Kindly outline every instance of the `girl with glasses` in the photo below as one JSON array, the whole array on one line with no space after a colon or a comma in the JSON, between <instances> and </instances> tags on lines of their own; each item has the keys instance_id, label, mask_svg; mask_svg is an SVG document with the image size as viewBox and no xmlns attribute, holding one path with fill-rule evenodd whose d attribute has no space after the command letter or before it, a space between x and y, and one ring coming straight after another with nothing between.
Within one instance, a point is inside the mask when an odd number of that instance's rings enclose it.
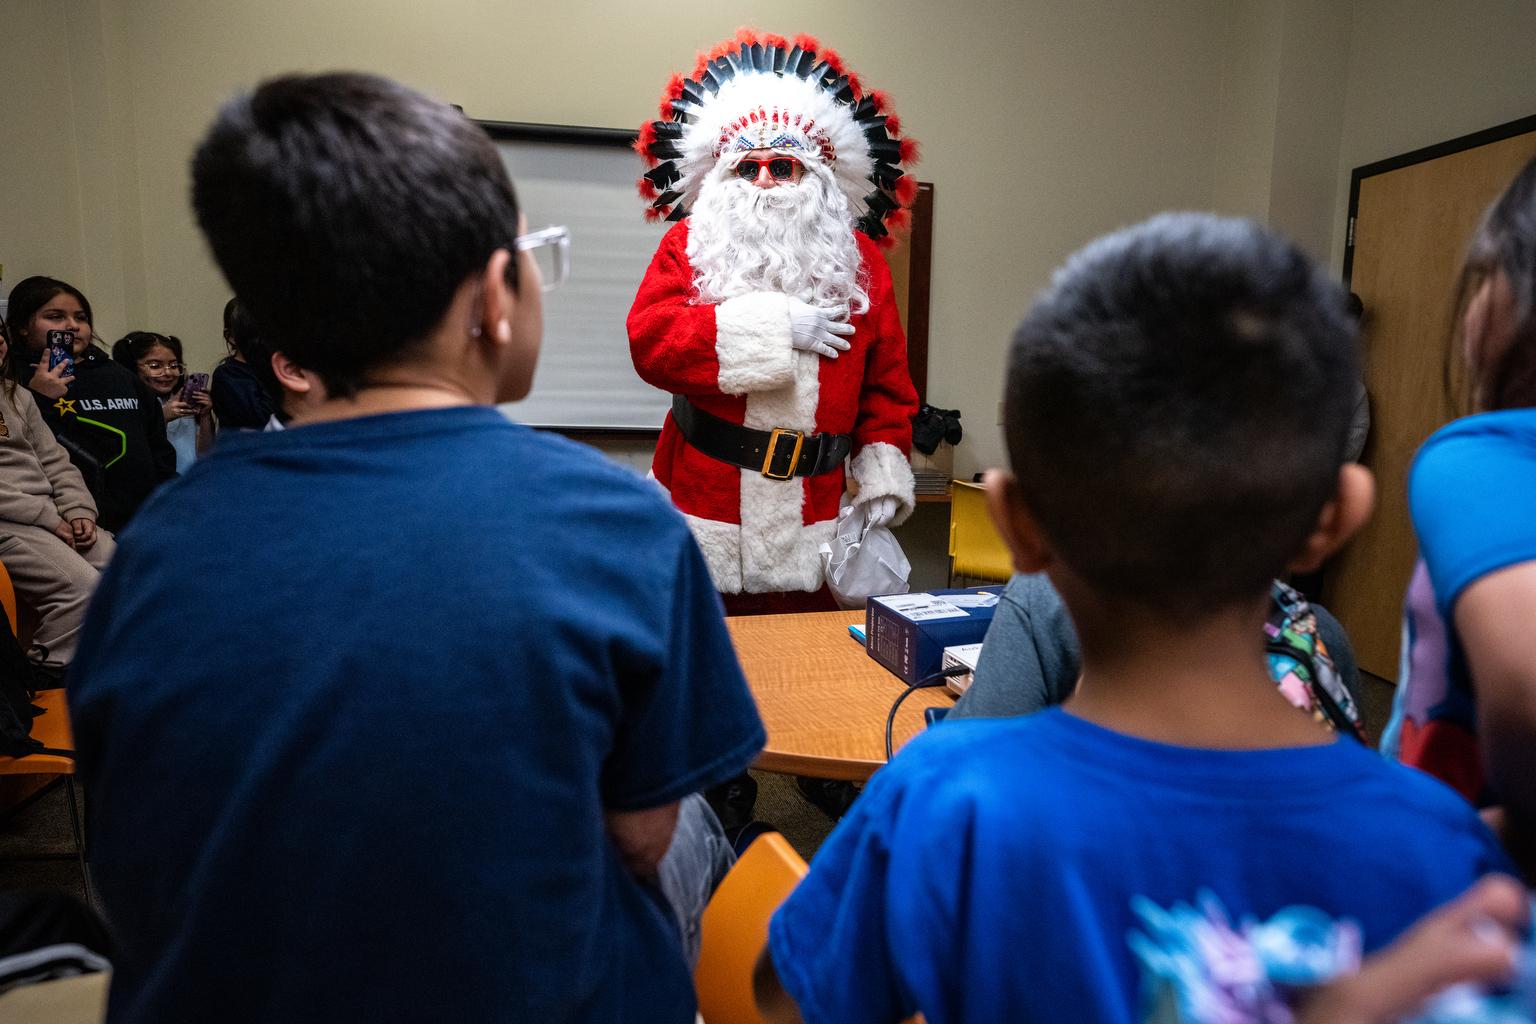
<instances>
[{"instance_id":1,"label":"girl with glasses","mask_svg":"<svg viewBox=\"0 0 1536 1024\"><path fill-rule=\"evenodd\" d=\"M123 337L113 347L113 358L143 380L159 399L166 426L167 437L175 451L177 472L182 473L202 454L211 449L214 436L211 395L206 387L189 395L186 390L187 374L183 358L183 347L178 337L136 330Z\"/></svg>"}]
</instances>

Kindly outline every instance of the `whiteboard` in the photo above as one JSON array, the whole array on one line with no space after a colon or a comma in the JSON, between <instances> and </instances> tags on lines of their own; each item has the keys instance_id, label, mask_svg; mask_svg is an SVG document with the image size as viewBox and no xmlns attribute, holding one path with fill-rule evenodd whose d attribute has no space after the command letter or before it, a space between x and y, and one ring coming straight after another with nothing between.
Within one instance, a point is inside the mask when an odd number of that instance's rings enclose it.
<instances>
[{"instance_id":1,"label":"whiteboard","mask_svg":"<svg viewBox=\"0 0 1536 1024\"><path fill-rule=\"evenodd\" d=\"M534 427L657 432L671 403L670 395L643 382L635 372L629 351L625 321L646 268L669 225L646 222L635 184L644 166L630 146L635 133L615 129L577 128L481 121L481 125L493 139L510 174L530 232L555 224L569 228L571 273L564 285L543 295L544 339L530 396L502 407L511 418Z\"/></svg>"}]
</instances>

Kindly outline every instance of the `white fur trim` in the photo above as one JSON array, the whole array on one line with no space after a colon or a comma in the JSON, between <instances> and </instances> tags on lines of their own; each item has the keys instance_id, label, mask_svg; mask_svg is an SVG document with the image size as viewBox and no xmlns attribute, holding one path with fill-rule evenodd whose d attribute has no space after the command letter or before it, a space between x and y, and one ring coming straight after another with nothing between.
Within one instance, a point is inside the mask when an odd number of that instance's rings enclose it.
<instances>
[{"instance_id":1,"label":"white fur trim","mask_svg":"<svg viewBox=\"0 0 1536 1024\"><path fill-rule=\"evenodd\" d=\"M829 539L836 520L806 528L803 524L804 479L772 480L752 470L742 470L740 488L741 551L743 590L754 593L772 591L816 591L824 580L817 547L823 539ZM794 378L788 385L747 395L744 425L761 430L781 428L808 433L814 432L819 393L820 355L795 351Z\"/></svg>"},{"instance_id":2,"label":"white fur trim","mask_svg":"<svg viewBox=\"0 0 1536 1024\"><path fill-rule=\"evenodd\" d=\"M729 299L716 306L716 353L719 364L718 385L723 394L747 394L781 387L790 382L795 373L796 351L792 346L792 333L789 314L789 300L786 295L768 292L756 292Z\"/></svg>"},{"instance_id":3,"label":"white fur trim","mask_svg":"<svg viewBox=\"0 0 1536 1024\"><path fill-rule=\"evenodd\" d=\"M743 470L741 484L741 556L742 590L751 593L778 591L814 591L820 589L824 580L819 554L820 543L830 540L835 530L835 519L807 526L802 524L803 482L800 478L784 481L771 480L757 473Z\"/></svg>"},{"instance_id":4,"label":"white fur trim","mask_svg":"<svg viewBox=\"0 0 1536 1024\"><path fill-rule=\"evenodd\" d=\"M876 188L870 179L874 166L867 138L852 116L852 107L839 102L813 82L794 76L742 71L721 86L717 94L707 96L695 122L686 127L681 143L682 157L677 161L684 190L682 202L691 208L706 174L722 159L736 159L729 151L718 157L721 135L727 136L726 146L735 142L734 121L753 112L777 110L787 115L794 132L818 146L811 154L795 149L807 160L822 160L828 155L838 186L855 210L864 211L864 199ZM801 130L808 121L813 125L808 133Z\"/></svg>"},{"instance_id":5,"label":"white fur trim","mask_svg":"<svg viewBox=\"0 0 1536 1024\"><path fill-rule=\"evenodd\" d=\"M704 557L717 591L729 594L819 590L824 580L819 554L820 544L830 541L835 532L835 519L805 527L799 524L770 524L766 531L747 532L755 528L704 519L684 514L685 519ZM757 481L766 484L778 483L782 488L793 489L799 482L774 482L758 476Z\"/></svg>"},{"instance_id":6,"label":"white fur trim","mask_svg":"<svg viewBox=\"0 0 1536 1024\"><path fill-rule=\"evenodd\" d=\"M742 589L742 568L741 561L740 528L734 524L715 521L684 514L685 519L704 557L716 590L722 593L739 593Z\"/></svg>"},{"instance_id":7,"label":"white fur trim","mask_svg":"<svg viewBox=\"0 0 1536 1024\"><path fill-rule=\"evenodd\" d=\"M901 507L891 525L898 525L910 516L915 507L914 478L909 460L893 445L882 442L865 445L852 460L851 473L857 487L856 500L865 501L876 497L893 496L901 503Z\"/></svg>"}]
</instances>

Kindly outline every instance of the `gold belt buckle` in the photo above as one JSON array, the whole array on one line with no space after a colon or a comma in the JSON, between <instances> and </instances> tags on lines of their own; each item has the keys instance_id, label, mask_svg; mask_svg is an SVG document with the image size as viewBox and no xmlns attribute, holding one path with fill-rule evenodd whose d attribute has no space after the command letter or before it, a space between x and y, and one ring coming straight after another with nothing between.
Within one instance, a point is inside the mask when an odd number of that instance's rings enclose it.
<instances>
[{"instance_id":1,"label":"gold belt buckle","mask_svg":"<svg viewBox=\"0 0 1536 1024\"><path fill-rule=\"evenodd\" d=\"M793 475L801 453L804 441L804 433L774 427L760 473L768 479L789 480ZM772 471L772 466L778 447L779 439L786 436L792 436L795 440L794 450L789 459L787 470L781 475Z\"/></svg>"}]
</instances>

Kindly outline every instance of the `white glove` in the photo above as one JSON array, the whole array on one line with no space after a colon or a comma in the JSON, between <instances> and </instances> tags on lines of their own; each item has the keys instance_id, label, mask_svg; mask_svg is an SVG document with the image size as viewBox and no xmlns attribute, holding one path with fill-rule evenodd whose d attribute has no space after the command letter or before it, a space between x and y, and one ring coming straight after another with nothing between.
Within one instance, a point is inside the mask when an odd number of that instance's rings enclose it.
<instances>
[{"instance_id":1,"label":"white glove","mask_svg":"<svg viewBox=\"0 0 1536 1024\"><path fill-rule=\"evenodd\" d=\"M841 337L853 334L855 330L851 324L837 321L837 317L846 315L846 308L818 307L790 297L789 304L793 348L816 353L831 359L836 359L840 351L848 351L851 343Z\"/></svg>"},{"instance_id":2,"label":"white glove","mask_svg":"<svg viewBox=\"0 0 1536 1024\"><path fill-rule=\"evenodd\" d=\"M870 499L866 503L868 527L888 526L898 512L900 504L895 496L884 496Z\"/></svg>"}]
</instances>

